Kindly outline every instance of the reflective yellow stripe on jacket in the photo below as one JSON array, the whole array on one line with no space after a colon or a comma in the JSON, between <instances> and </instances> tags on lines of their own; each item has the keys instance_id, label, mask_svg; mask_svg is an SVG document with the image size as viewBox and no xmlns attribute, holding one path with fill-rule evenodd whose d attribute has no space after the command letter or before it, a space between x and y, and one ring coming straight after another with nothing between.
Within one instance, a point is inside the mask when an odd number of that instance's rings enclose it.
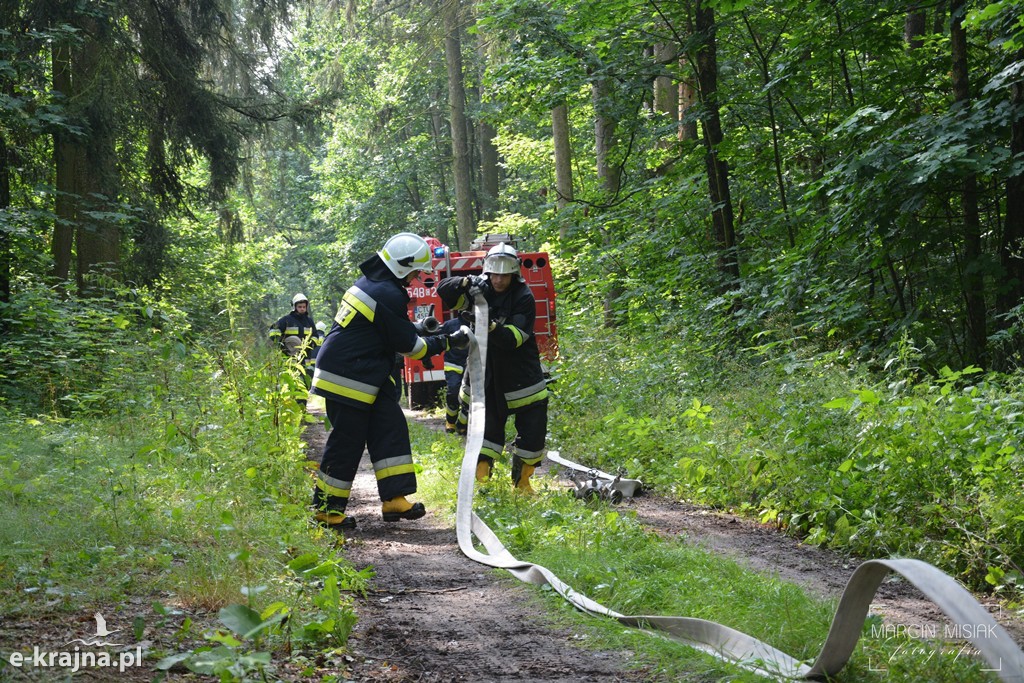
<instances>
[{"instance_id":1,"label":"reflective yellow stripe on jacket","mask_svg":"<svg viewBox=\"0 0 1024 683\"><path fill-rule=\"evenodd\" d=\"M319 367L315 370L312 382L312 387L340 396L356 400L370 405L374 403L379 389L371 385L328 372Z\"/></svg>"},{"instance_id":2,"label":"reflective yellow stripe on jacket","mask_svg":"<svg viewBox=\"0 0 1024 683\"><path fill-rule=\"evenodd\" d=\"M341 299L348 304L361 313L371 322L374 320L377 304L375 300L356 286L351 286L345 293Z\"/></svg>"},{"instance_id":3,"label":"reflective yellow stripe on jacket","mask_svg":"<svg viewBox=\"0 0 1024 683\"><path fill-rule=\"evenodd\" d=\"M515 339L515 348L519 348L529 339L530 335L524 331L512 325L504 325L504 327L512 333Z\"/></svg>"}]
</instances>

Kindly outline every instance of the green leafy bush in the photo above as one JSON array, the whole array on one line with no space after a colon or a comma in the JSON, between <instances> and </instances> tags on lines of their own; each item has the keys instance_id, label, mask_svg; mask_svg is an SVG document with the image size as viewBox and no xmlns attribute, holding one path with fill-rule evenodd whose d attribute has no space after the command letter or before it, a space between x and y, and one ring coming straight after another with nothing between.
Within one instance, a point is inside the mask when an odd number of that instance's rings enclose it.
<instances>
[{"instance_id":1,"label":"green leafy bush","mask_svg":"<svg viewBox=\"0 0 1024 683\"><path fill-rule=\"evenodd\" d=\"M974 588L1017 595L1024 584L1019 558L1024 556L1024 494L1021 490L1024 425L1019 375L982 375L976 368L942 369L936 377L923 376L914 359L912 344L899 347L884 379L870 375L840 351L808 356L801 346L763 345L741 356L722 357L713 365L670 338L633 336L628 343L592 327L565 325L562 342L566 352L554 391L551 445L571 459L612 472L621 470L666 494L754 516L809 541L867 556L913 556L933 562Z\"/></svg>"}]
</instances>

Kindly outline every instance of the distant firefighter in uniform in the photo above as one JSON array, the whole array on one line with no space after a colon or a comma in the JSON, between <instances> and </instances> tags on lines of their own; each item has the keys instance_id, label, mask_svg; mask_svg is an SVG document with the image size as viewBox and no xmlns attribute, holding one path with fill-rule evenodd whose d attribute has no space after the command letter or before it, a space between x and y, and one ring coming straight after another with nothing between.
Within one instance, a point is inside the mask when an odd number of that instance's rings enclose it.
<instances>
[{"instance_id":1,"label":"distant firefighter in uniform","mask_svg":"<svg viewBox=\"0 0 1024 683\"><path fill-rule=\"evenodd\" d=\"M467 433L468 413L468 402L462 388L468 355L468 348L463 349L452 348L444 353L444 372L446 383L445 403L446 421L446 432L463 435ZM451 334L458 331L463 324L460 318L456 317L445 322L441 327L441 332Z\"/></svg>"},{"instance_id":2,"label":"distant firefighter in uniform","mask_svg":"<svg viewBox=\"0 0 1024 683\"><path fill-rule=\"evenodd\" d=\"M379 252L359 265L363 275L344 294L336 318L317 355L311 390L325 399L327 416L332 426L324 451L313 496L316 521L335 530L355 527L355 519L345 514L351 488L364 448L368 451L376 476L384 521L415 520L426 514L422 503L408 501L406 497L417 490L408 426L399 402L400 389L395 380L396 353L418 360L443 352L454 345L469 345L466 332L421 338L407 315L409 299L405 285L420 271L432 272L430 248L421 236L403 232L390 238Z\"/></svg>"},{"instance_id":3,"label":"distant firefighter in uniform","mask_svg":"<svg viewBox=\"0 0 1024 683\"><path fill-rule=\"evenodd\" d=\"M309 309L309 300L303 293L296 293L292 299L293 310L274 323L269 330L269 338L278 344L286 355L294 357L303 369L307 386L312 375L317 349L324 336L319 324L315 324Z\"/></svg>"},{"instance_id":4,"label":"distant firefighter in uniform","mask_svg":"<svg viewBox=\"0 0 1024 683\"><path fill-rule=\"evenodd\" d=\"M490 319L484 393L485 411L484 441L478 461L476 479L483 481L490 478L494 461L503 452L505 427L509 415L513 415L517 434L513 445L512 478L515 487L526 493L534 493L529 479L543 456L546 440L548 392L534 330L536 311L534 296L521 274L518 254L512 246L502 243L489 250L484 263L483 276L461 276L445 278L438 284L438 293L447 307L457 310L473 304L471 293L476 290L482 292L488 304Z\"/></svg>"}]
</instances>

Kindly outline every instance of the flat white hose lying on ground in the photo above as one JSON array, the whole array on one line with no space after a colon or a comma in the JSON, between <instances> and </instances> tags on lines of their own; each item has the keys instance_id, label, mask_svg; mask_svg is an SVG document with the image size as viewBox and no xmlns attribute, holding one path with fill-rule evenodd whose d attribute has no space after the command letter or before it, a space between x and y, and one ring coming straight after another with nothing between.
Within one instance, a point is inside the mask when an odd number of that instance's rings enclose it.
<instances>
[{"instance_id":1,"label":"flat white hose lying on ground","mask_svg":"<svg viewBox=\"0 0 1024 683\"><path fill-rule=\"evenodd\" d=\"M869 560L857 567L844 590L826 640L816 660L810 666L753 637L717 623L695 618L656 616L630 616L619 614L575 591L544 567L516 559L472 509L477 461L483 441L484 417L484 382L487 345L488 307L482 296L477 296L475 306L475 329L481 331L478 336L472 336L468 364L472 395L468 431L459 479L456 518L456 530L460 548L467 557L484 565L507 570L522 581L538 585L548 584L578 609L589 613L611 617L628 626L654 631L752 671L774 678L820 678L837 674L848 661L861 635L870 604L881 582L890 571L900 574L937 605L969 640L994 673L1003 681L1024 683L1024 653L988 612L955 580L928 563L911 559ZM474 547L473 536L481 543L483 552ZM570 463L555 455L555 462Z\"/></svg>"}]
</instances>

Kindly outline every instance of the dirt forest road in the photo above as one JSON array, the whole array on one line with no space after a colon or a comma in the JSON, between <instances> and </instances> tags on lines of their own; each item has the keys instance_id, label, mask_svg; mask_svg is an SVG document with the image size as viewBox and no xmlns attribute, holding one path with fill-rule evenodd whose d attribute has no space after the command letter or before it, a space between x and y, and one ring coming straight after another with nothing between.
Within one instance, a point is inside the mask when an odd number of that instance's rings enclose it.
<instances>
[{"instance_id":1,"label":"dirt forest road","mask_svg":"<svg viewBox=\"0 0 1024 683\"><path fill-rule=\"evenodd\" d=\"M594 652L570 645L574 634L554 632L544 621L542 608L534 596L535 588L499 580L491 569L464 557L458 546L454 528L428 510L426 517L412 522L384 523L369 457L365 453L352 490L348 511L357 518L358 528L346 534L344 555L358 570L371 565L376 573L366 599L355 603L359 620L349 641L352 659L347 673L353 680L421 683L513 681L575 682L582 681L645 681L642 672L625 670L618 652ZM314 424L307 429L306 442L310 459L318 460L326 437L322 425Z\"/></svg>"},{"instance_id":2,"label":"dirt forest road","mask_svg":"<svg viewBox=\"0 0 1024 683\"><path fill-rule=\"evenodd\" d=\"M359 621L352 636L348 675L354 680L405 683L528 681L549 682L650 680L649 672L627 668L630 652L591 652L573 644L580 636L555 630L546 622L534 587L500 579L495 571L468 559L459 551L454 529L432 513L413 523L384 524L371 468L365 455L353 489L349 512L358 518L358 528L348 536L343 555L359 569L372 565L376 573L367 597L356 602ZM708 550L729 556L745 565L799 585L823 597L838 598L859 561L799 542L752 521L653 496L646 495L624 501L622 507L636 510L639 521L665 537L681 537ZM891 623L917 626L947 623L942 613L908 584L892 577L884 583L871 608ZM313 424L305 432L309 458L319 460L325 436L322 425ZM1024 642L1024 622L992 610L1018 643ZM409 417L440 430L440 421L410 412ZM537 471L544 474L547 463Z\"/></svg>"}]
</instances>

